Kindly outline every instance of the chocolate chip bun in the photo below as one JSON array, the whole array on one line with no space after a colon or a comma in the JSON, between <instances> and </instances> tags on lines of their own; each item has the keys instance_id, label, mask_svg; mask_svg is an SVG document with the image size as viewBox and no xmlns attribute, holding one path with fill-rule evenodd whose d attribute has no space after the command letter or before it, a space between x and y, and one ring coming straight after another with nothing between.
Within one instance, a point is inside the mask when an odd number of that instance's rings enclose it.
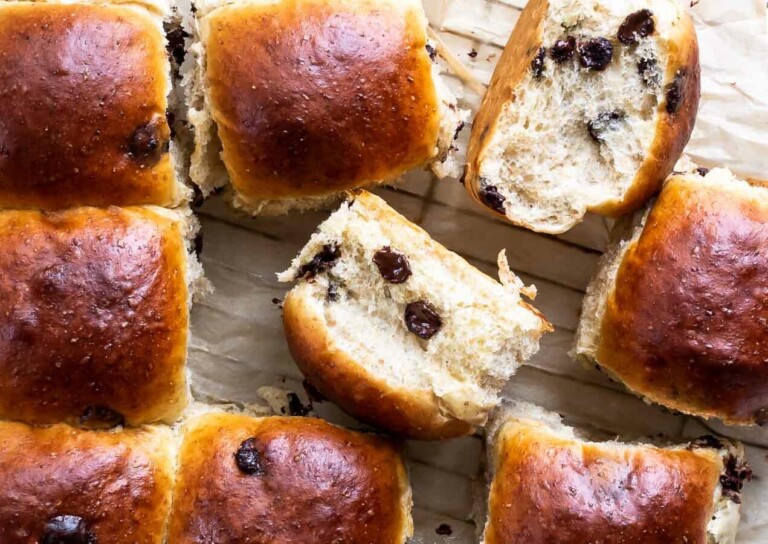
<instances>
[{"instance_id":1,"label":"chocolate chip bun","mask_svg":"<svg viewBox=\"0 0 768 544\"><path fill-rule=\"evenodd\" d=\"M41 428L10 422L0 422L0 543L9 544L163 544L170 507L174 473L175 447L172 433L168 428L151 427L115 432L78 430L62 424Z\"/></svg>"},{"instance_id":2,"label":"chocolate chip bun","mask_svg":"<svg viewBox=\"0 0 768 544\"><path fill-rule=\"evenodd\" d=\"M190 93L190 118L196 133L190 176L207 193L230 181L235 191L234 205L251 213L281 213L292 208L311 208L324 204L346 189L394 180L407 170L445 161L463 114L457 109L455 100L441 82L427 46L427 20L419 0L338 0L238 1L227 3L216 0L200 1L196 15L197 39L193 47L199 64Z\"/></svg>"},{"instance_id":3,"label":"chocolate chip bun","mask_svg":"<svg viewBox=\"0 0 768 544\"><path fill-rule=\"evenodd\" d=\"M282 281L298 281L284 300L284 325L289 348L300 369L312 385L355 417L396 434L423 439L437 439L467 434L485 422L488 411L498 403L498 394L515 370L538 350L539 337L552 328L536 310L522 300L521 293L532 295L536 290L524 287L502 262L503 285L480 272L458 256L432 240L426 232L406 220L377 197L362 190L325 221L286 271L279 276Z\"/></svg>"},{"instance_id":4,"label":"chocolate chip bun","mask_svg":"<svg viewBox=\"0 0 768 544\"><path fill-rule=\"evenodd\" d=\"M561 0L530 0L523 11L497 67L472 129L465 183L468 193L486 208L520 226L546 233L562 233L580 222L588 211L613 216L635 211L657 190L680 156L693 130L700 94L700 74L697 40L691 18L675 0L600 0L592 2Z\"/></svg>"},{"instance_id":5,"label":"chocolate chip bun","mask_svg":"<svg viewBox=\"0 0 768 544\"><path fill-rule=\"evenodd\" d=\"M171 88L163 25L162 3L59 2L55 1L24 2L2 1L0 5L0 154L0 208L30 208L57 209L86 205L98 206L148 204L172 206L188 198L189 190L175 179L175 161L171 156L170 130L165 116Z\"/></svg>"},{"instance_id":6,"label":"chocolate chip bun","mask_svg":"<svg viewBox=\"0 0 768 544\"><path fill-rule=\"evenodd\" d=\"M644 443L594 442L582 437L579 432L562 424L559 417L528 404L518 403L505 407L496 415L488 435L489 494L483 544L665 544L676 543L699 544L734 544L740 514L740 492L743 482L751 474L741 445L709 436L684 445L661 447Z\"/></svg>"},{"instance_id":7,"label":"chocolate chip bun","mask_svg":"<svg viewBox=\"0 0 768 544\"><path fill-rule=\"evenodd\" d=\"M196 259L188 254L188 237L196 228L183 214L159 208L79 208L61 212L0 211L0 358L0 417L35 423L69 422L95 428L175 419L188 401L185 368L191 288L200 272Z\"/></svg>"},{"instance_id":8,"label":"chocolate chip bun","mask_svg":"<svg viewBox=\"0 0 768 544\"><path fill-rule=\"evenodd\" d=\"M764 339L768 311L768 189L736 179L729 171L720 168L673 175L666 183L655 205L618 226L613 244L606 253L586 294L574 354L591 364L597 364L640 396L678 411L703 417L715 417L734 425L768 424L768 347Z\"/></svg>"},{"instance_id":9,"label":"chocolate chip bun","mask_svg":"<svg viewBox=\"0 0 768 544\"><path fill-rule=\"evenodd\" d=\"M393 447L383 439L338 428L319 419L298 417L275 417L255 418L238 414L208 413L190 420L184 426L168 541L175 544L234 543L271 544L277 542L311 542L315 544L402 544L412 534L410 485L402 461Z\"/></svg>"}]
</instances>

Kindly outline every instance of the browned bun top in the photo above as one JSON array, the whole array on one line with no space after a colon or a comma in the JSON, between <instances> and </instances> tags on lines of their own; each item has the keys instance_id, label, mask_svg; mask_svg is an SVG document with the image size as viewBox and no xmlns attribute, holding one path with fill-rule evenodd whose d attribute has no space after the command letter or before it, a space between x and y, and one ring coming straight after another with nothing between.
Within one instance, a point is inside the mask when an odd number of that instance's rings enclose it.
<instances>
[{"instance_id":1,"label":"browned bun top","mask_svg":"<svg viewBox=\"0 0 768 544\"><path fill-rule=\"evenodd\" d=\"M83 205L171 204L177 197L172 164L168 151L170 132L166 119L168 65L161 28L146 14L135 8L117 6L0 2L0 187L0 207L55 209Z\"/></svg>"},{"instance_id":2,"label":"browned bun top","mask_svg":"<svg viewBox=\"0 0 768 544\"><path fill-rule=\"evenodd\" d=\"M216 542L220 544L294 542L362 544L401 544L410 530L410 491L402 462L394 448L382 439L345 430L313 418L279 417L256 418L240 415L215 413L202 416L186 424L180 456L180 465L168 542L183 544Z\"/></svg>"},{"instance_id":3,"label":"browned bun top","mask_svg":"<svg viewBox=\"0 0 768 544\"><path fill-rule=\"evenodd\" d=\"M634 544L707 543L707 526L713 510L713 498L723 466L715 449L659 449L648 446L630 446L613 443L592 443L554 433L541 426L523 423L507 424L500 433L495 448L495 474L490 488L489 515L484 544Z\"/></svg>"},{"instance_id":4,"label":"browned bun top","mask_svg":"<svg viewBox=\"0 0 768 544\"><path fill-rule=\"evenodd\" d=\"M143 208L80 208L63 212L0 211L0 342L0 417L39 423L71 421L89 425L116 425L124 418L130 424L174 418L186 403L185 363L188 320L188 298L185 274L187 253L177 216Z\"/></svg>"},{"instance_id":5,"label":"browned bun top","mask_svg":"<svg viewBox=\"0 0 768 544\"><path fill-rule=\"evenodd\" d=\"M223 157L235 189L246 199L274 199L326 194L372 182L393 178L410 168L423 164L435 154L439 120L438 103L426 41L426 21L420 4L411 0L360 1L288 0L281 2L256 2L218 8L200 21L207 57L206 72L213 115L224 150Z\"/></svg>"},{"instance_id":6,"label":"browned bun top","mask_svg":"<svg viewBox=\"0 0 768 544\"><path fill-rule=\"evenodd\" d=\"M163 544L165 524L170 508L173 474L172 436L170 430L159 428L143 428L117 433L76 430L63 424L45 428L33 428L20 423L0 422L0 541L4 544L70 543L77 544Z\"/></svg>"},{"instance_id":7,"label":"browned bun top","mask_svg":"<svg viewBox=\"0 0 768 544\"><path fill-rule=\"evenodd\" d=\"M637 242L628 248L617 274L614 289L608 297L596 359L634 390L657 402L681 411L720 418L733 423L768 423L768 344L765 340L768 313L768 191L729 178L726 171L718 170L703 176L672 177L667 183L653 209Z\"/></svg>"}]
</instances>

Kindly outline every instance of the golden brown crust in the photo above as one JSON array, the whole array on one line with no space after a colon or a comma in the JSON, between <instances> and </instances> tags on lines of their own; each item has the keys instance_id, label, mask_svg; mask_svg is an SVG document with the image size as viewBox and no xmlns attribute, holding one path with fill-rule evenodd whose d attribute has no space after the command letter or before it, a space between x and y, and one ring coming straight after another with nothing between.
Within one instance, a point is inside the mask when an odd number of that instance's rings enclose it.
<instances>
[{"instance_id":1,"label":"golden brown crust","mask_svg":"<svg viewBox=\"0 0 768 544\"><path fill-rule=\"evenodd\" d=\"M168 148L170 136L166 115L169 69L162 33L150 16L132 8L120 6L0 2L0 109L0 208L33 208L56 209L84 205L173 204L179 198Z\"/></svg>"},{"instance_id":2,"label":"golden brown crust","mask_svg":"<svg viewBox=\"0 0 768 544\"><path fill-rule=\"evenodd\" d=\"M170 430L159 428L145 428L116 433L75 430L63 424L45 428L33 428L20 423L0 422L0 541L4 544L35 544L42 541L47 522L58 516L78 516L84 520L87 530L95 536L98 543L163 544L165 524L169 514L173 479L172 436Z\"/></svg>"},{"instance_id":3,"label":"golden brown crust","mask_svg":"<svg viewBox=\"0 0 768 544\"><path fill-rule=\"evenodd\" d=\"M467 164L464 182L465 187L469 194L486 209L502 217L506 217L497 211L492 210L482 203L478 194L480 187L479 169L488 143L495 132L499 130L499 118L505 104L515 100L515 89L530 69L531 62L536 55L542 42L543 25L549 5L547 0L530 0L522 12L502 53L486 93L473 123L467 154Z\"/></svg>"},{"instance_id":4,"label":"golden brown crust","mask_svg":"<svg viewBox=\"0 0 768 544\"><path fill-rule=\"evenodd\" d=\"M75 422L90 407L104 407L121 413L129 424L160 420L173 420L186 403L185 364L188 321L188 297L185 274L187 254L179 220L148 208L80 208L63 212L0 211L0 315L4 318L0 324L0 416L34 423Z\"/></svg>"},{"instance_id":5,"label":"golden brown crust","mask_svg":"<svg viewBox=\"0 0 768 544\"><path fill-rule=\"evenodd\" d=\"M681 12L680 24L675 26L668 42L669 58L664 81L670 83L674 81L676 74L680 73L680 108L672 115L667 110L667 101L662 101L657 107L659 116L653 141L648 154L623 198L592 207L590 211L615 218L640 208L660 187L673 168L690 138L696 118L700 96L700 71L698 43L693 21L687 13ZM547 0L532 0L527 4L518 21L501 57L474 123L468 149L465 187L469 194L488 211L502 217L506 217L482 202L479 195L481 187L479 172L488 144L499 127L499 117L505 104L515 100L515 89L530 70L531 63L541 47L543 26L549 5Z\"/></svg>"},{"instance_id":6,"label":"golden brown crust","mask_svg":"<svg viewBox=\"0 0 768 544\"><path fill-rule=\"evenodd\" d=\"M362 544L399 544L410 534L410 489L403 464L394 448L382 439L338 428L318 419L278 417L256 418L240 415L215 413L204 415L186 425L180 456L180 465L169 532L169 541L178 544L216 544L295 542ZM242 442L254 438L260 471L247 475L239 469L235 456Z\"/></svg>"},{"instance_id":7,"label":"golden brown crust","mask_svg":"<svg viewBox=\"0 0 768 544\"><path fill-rule=\"evenodd\" d=\"M241 197L249 201L325 195L369 183L392 179L406 170L424 163L435 154L439 120L438 102L426 46L425 20L421 6L415 2L331 2L327 0L289 0L278 3L256 3L218 8L201 20L202 35L206 50L206 76L213 115L224 150L222 155L232 182Z\"/></svg>"},{"instance_id":8,"label":"golden brown crust","mask_svg":"<svg viewBox=\"0 0 768 544\"><path fill-rule=\"evenodd\" d=\"M593 443L558 436L536 424L507 423L500 433L495 448L496 471L490 488L489 515L484 544L593 544L598 534L600 544L667 544L672 543L707 544L707 523L713 510L713 498L723 466L720 458L714 450L664 450L646 446L627 446Z\"/></svg>"},{"instance_id":9,"label":"golden brown crust","mask_svg":"<svg viewBox=\"0 0 768 544\"><path fill-rule=\"evenodd\" d=\"M704 416L719 417L731 423L742 424L768 422L768 347L765 341L765 323L768 318L768 254L768 201L764 189L750 188L744 183L713 183L696 176L670 178L650 214L639 240L627 249L608 297L597 349L597 361L622 380L628 387L654 401L678 410Z\"/></svg>"},{"instance_id":10,"label":"golden brown crust","mask_svg":"<svg viewBox=\"0 0 768 544\"><path fill-rule=\"evenodd\" d=\"M324 317L303 302L303 297L296 292L300 286L288 293L283 304L284 328L289 349L299 368L312 385L347 412L363 421L397 435L424 440L437 440L467 435L473 431L473 426L463 421L442 414L432 392L395 388L370 373L347 353L336 346Z\"/></svg>"}]
</instances>

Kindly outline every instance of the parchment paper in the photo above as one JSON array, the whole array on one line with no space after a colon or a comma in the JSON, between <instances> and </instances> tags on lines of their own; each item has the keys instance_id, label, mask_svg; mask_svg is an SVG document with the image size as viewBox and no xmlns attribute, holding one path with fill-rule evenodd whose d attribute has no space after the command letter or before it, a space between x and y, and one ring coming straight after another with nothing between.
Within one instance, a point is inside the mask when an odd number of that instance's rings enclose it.
<instances>
[{"instance_id":1,"label":"parchment paper","mask_svg":"<svg viewBox=\"0 0 768 544\"><path fill-rule=\"evenodd\" d=\"M540 293L535 304L558 329L544 338L540 353L511 380L506 393L564 414L570 423L588 426L609 437L619 435L627 439L662 433L680 439L712 431L745 441L756 479L744 491L740 544L768 544L768 430L733 428L666 413L639 400L597 372L586 370L568 358L583 293L607 239L608 221L593 216L572 231L559 237L537 235L490 218L467 198L456 180L434 181L428 173L413 172L399 189L379 189L379 193L403 214L422 225L433 237L495 277L495 255L506 246L510 264L526 283L535 283ZM285 347L278 308L271 299L283 297L287 287L276 282L275 272L283 270L327 212L275 218L250 219L235 215L219 197L208 200L200 211L205 243L201 260L216 291L194 307L190 361L193 389L198 398L247 403L264 403L259 387L275 386L296 391L306 400L300 376ZM768 179L768 28L763 0L702 0L692 8L700 39L703 80L702 106L688 154L703 165L725 164L741 175L758 179ZM480 482L481 440L477 436L437 443L408 442L404 445L415 495L416 543L477 543L472 509ZM519 0L424 0L432 27L480 80L486 83L525 1ZM315 403L316 414L355 428L359 425L328 403ZM480 100L455 77L447 74L449 85L463 96L467 107L476 108ZM448 523L451 535L437 535L435 528ZM465 144L470 128L463 131L459 144Z\"/></svg>"}]
</instances>

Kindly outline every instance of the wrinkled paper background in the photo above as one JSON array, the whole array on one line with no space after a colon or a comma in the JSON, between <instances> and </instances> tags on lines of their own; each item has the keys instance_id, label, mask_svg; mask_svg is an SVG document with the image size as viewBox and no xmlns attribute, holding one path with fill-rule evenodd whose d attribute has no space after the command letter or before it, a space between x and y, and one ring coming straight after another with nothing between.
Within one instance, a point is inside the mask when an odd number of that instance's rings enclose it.
<instances>
[{"instance_id":1,"label":"wrinkled paper background","mask_svg":"<svg viewBox=\"0 0 768 544\"><path fill-rule=\"evenodd\" d=\"M436 181L426 172L413 172L397 190L384 188L377 191L394 207L430 232L433 237L495 277L495 259L500 248L506 248L510 264L526 283L534 283L540 292L535 304L557 328L544 337L540 353L511 380L506 393L563 413L570 423L588 426L608 437L619 435L627 439L662 433L676 440L713 432L744 440L756 478L745 490L739 544L768 543L768 430L735 428L670 414L641 402L598 372L584 369L568 357L584 291L607 240L609 221L591 216L582 225L561 236L540 235L508 225L488 216L470 200L456 180ZM193 388L198 398L264 404L257 390L266 384L296 391L305 399L300 374L290 359L283 337L279 309L271 300L283 297L287 287L276 282L275 272L283 270L327 212L275 218L248 219L232 212L221 197L214 197L199 210L205 243L201 261L216 291L194 307L190 360ZM768 179L768 27L764 0L700 0L692 9L700 39L703 82L701 109L688 154L703 165L727 164L740 175L757 179ZM415 543L477 543L472 517L474 500L482 480L479 474L482 454L481 439L477 436L436 443L407 442L404 446L414 490ZM521 0L424 0L431 25L453 52L482 81L486 83L525 2ZM316 413L344 425L360 426L328 403L315 403ZM475 110L480 99L456 77L446 73L449 85L463 96L465 105ZM434 529L441 523L450 524L452 535L438 535ZM459 143L466 144L470 127L463 131Z\"/></svg>"}]
</instances>

